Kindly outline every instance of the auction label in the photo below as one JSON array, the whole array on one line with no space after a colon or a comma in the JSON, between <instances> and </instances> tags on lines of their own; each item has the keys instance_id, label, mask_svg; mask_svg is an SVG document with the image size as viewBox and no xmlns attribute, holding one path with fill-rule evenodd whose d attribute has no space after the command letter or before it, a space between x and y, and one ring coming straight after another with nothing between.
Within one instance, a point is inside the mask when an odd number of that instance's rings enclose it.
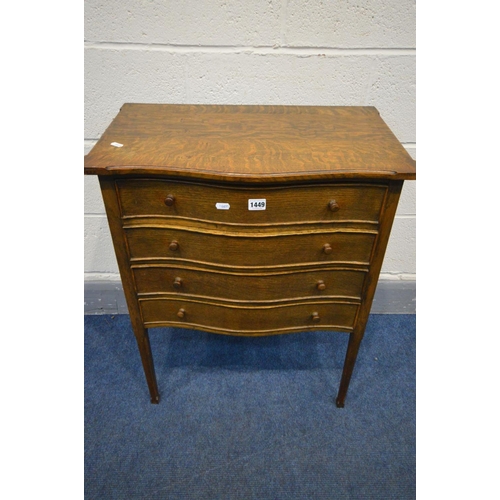
<instances>
[{"instance_id":1,"label":"auction label","mask_svg":"<svg viewBox=\"0 0 500 500\"><path fill-rule=\"evenodd\" d=\"M266 210L266 199L249 199L248 202L248 210Z\"/></svg>"}]
</instances>

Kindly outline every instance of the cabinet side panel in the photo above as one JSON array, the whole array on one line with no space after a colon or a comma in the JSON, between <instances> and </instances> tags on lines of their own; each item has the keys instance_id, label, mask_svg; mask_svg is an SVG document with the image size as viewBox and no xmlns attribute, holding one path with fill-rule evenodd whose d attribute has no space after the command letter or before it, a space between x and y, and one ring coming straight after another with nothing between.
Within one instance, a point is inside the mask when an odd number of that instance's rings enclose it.
<instances>
[{"instance_id":1,"label":"cabinet side panel","mask_svg":"<svg viewBox=\"0 0 500 500\"><path fill-rule=\"evenodd\" d=\"M126 240L121 221L121 212L114 178L99 176L99 181L113 243L121 278L125 296L132 324L134 328L143 328L143 324L134 283L134 277L129 265L129 255Z\"/></svg>"},{"instance_id":2,"label":"cabinet side panel","mask_svg":"<svg viewBox=\"0 0 500 500\"><path fill-rule=\"evenodd\" d=\"M383 262L399 200L403 184L403 181L396 180L389 183L381 214L379 232L375 242L370 260L370 268L365 280L362 293L362 302L356 319L355 330L357 332L363 334L368 319Z\"/></svg>"}]
</instances>

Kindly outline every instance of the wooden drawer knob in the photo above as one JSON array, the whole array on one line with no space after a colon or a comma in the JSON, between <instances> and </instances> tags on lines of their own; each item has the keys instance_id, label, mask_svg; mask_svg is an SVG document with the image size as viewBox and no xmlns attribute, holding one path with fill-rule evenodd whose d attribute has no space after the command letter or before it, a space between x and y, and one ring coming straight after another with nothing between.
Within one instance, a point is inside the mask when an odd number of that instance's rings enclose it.
<instances>
[{"instance_id":1,"label":"wooden drawer knob","mask_svg":"<svg viewBox=\"0 0 500 500\"><path fill-rule=\"evenodd\" d=\"M311 316L311 317L314 322L318 322L320 321L320 317L318 313L319 312L313 312Z\"/></svg>"},{"instance_id":2,"label":"wooden drawer knob","mask_svg":"<svg viewBox=\"0 0 500 500\"><path fill-rule=\"evenodd\" d=\"M327 243L323 247L323 252L328 255L332 253L332 249L331 245Z\"/></svg>"},{"instance_id":3,"label":"wooden drawer knob","mask_svg":"<svg viewBox=\"0 0 500 500\"><path fill-rule=\"evenodd\" d=\"M186 311L182 308L181 307L177 313L177 315L179 318L183 318L185 317Z\"/></svg>"},{"instance_id":4,"label":"wooden drawer knob","mask_svg":"<svg viewBox=\"0 0 500 500\"><path fill-rule=\"evenodd\" d=\"M333 212L335 212L339 210L339 206L336 200L330 200L328 204L329 209Z\"/></svg>"},{"instance_id":5,"label":"wooden drawer knob","mask_svg":"<svg viewBox=\"0 0 500 500\"><path fill-rule=\"evenodd\" d=\"M326 285L323 280L319 280L316 285L316 288L321 291L325 290L326 289Z\"/></svg>"},{"instance_id":6,"label":"wooden drawer knob","mask_svg":"<svg viewBox=\"0 0 500 500\"><path fill-rule=\"evenodd\" d=\"M182 279L179 277L177 277L174 279L173 286L178 289L182 287Z\"/></svg>"},{"instance_id":7,"label":"wooden drawer knob","mask_svg":"<svg viewBox=\"0 0 500 500\"><path fill-rule=\"evenodd\" d=\"M168 194L164 201L167 206L173 206L175 202L175 196L171 194Z\"/></svg>"},{"instance_id":8,"label":"wooden drawer knob","mask_svg":"<svg viewBox=\"0 0 500 500\"><path fill-rule=\"evenodd\" d=\"M179 243L175 240L173 240L169 245L169 249L172 251L177 251L179 247Z\"/></svg>"}]
</instances>

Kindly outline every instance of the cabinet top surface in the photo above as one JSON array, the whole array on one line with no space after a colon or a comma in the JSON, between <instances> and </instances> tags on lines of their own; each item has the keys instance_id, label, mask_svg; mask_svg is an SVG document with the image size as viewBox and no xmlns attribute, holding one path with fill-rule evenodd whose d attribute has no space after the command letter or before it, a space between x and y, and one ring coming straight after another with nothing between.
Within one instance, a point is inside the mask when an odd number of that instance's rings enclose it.
<instances>
[{"instance_id":1,"label":"cabinet top surface","mask_svg":"<svg viewBox=\"0 0 500 500\"><path fill-rule=\"evenodd\" d=\"M375 107L341 107L295 106L131 104L125 104L84 161L84 174L111 175L163 175L224 181L267 182L346 178L365 178L416 179L415 163L382 119Z\"/></svg>"}]
</instances>

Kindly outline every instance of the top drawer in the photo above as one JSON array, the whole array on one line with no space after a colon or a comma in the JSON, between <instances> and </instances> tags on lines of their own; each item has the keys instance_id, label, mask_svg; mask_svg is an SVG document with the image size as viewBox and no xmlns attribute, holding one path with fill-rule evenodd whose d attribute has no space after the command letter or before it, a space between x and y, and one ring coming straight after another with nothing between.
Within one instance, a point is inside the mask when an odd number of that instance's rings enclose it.
<instances>
[{"instance_id":1,"label":"top drawer","mask_svg":"<svg viewBox=\"0 0 500 500\"><path fill-rule=\"evenodd\" d=\"M336 184L268 188L247 188L227 187L161 180L129 179L130 180L116 180L123 218L127 218L144 216L175 217L241 224L274 224L300 222L329 222L333 221L377 223L386 190L386 185L340 183ZM250 207L251 200L258 200L253 202L256 207Z\"/></svg>"}]
</instances>

